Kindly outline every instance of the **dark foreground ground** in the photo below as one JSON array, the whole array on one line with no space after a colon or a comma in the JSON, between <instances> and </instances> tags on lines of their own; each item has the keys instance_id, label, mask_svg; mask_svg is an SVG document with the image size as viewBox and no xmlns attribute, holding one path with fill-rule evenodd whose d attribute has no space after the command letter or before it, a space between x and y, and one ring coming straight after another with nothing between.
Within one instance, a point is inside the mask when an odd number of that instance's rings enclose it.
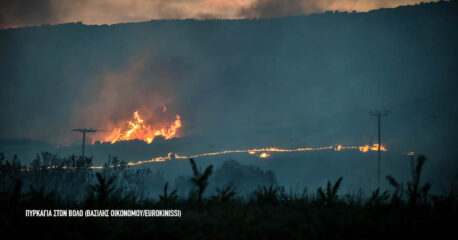
<instances>
[{"instance_id":1,"label":"dark foreground ground","mask_svg":"<svg viewBox=\"0 0 458 240\"><path fill-rule=\"evenodd\" d=\"M368 194L338 194L342 178L314 191L305 191L300 194L293 194L278 186L261 187L249 194L237 194L236 189L228 185L218 189L213 194L204 194L212 171L212 165L202 170L191 160L192 175L189 179L194 186L186 197L179 196L165 185L163 193L157 198L140 198L134 191L126 193L117 188L115 183L116 176L109 176L107 171L95 172L86 168L81 160L74 162L72 166L80 166L75 170L54 168L48 169L38 163L28 171L20 171L25 167L14 161L1 163L0 233L6 236L25 237L24 239L183 239L389 239L397 238L412 239L440 239L453 237L456 233L458 200L454 190L438 195L429 194L430 185L420 182L420 174L425 158L421 156L412 164L412 181L403 184L388 176L387 180L394 187L392 192L382 192L378 190ZM157 217L151 218L127 217L25 217L25 209L179 209L182 213L181 217ZM73 189L71 185L86 184L86 193L80 202L66 196L71 196L63 190L57 191L48 191L44 188L34 187L34 183L42 181L57 181L67 179L81 179L76 182L70 181L64 182L68 189ZM93 182L81 180L91 178Z\"/></svg>"},{"instance_id":2,"label":"dark foreground ground","mask_svg":"<svg viewBox=\"0 0 458 240\"><path fill-rule=\"evenodd\" d=\"M147 202L141 203L126 202L108 203L102 209L182 209L182 218L32 218L24 218L25 209L43 208L50 209L76 209L84 206L52 202L47 200L39 203L23 200L13 203L2 202L1 217L1 232L10 236L23 236L27 239L47 239L51 238L78 239L96 238L101 239L306 239L344 239L348 238L379 239L403 237L409 239L441 239L447 236L454 236L457 224L456 199L449 196L441 199L429 206L410 207L404 203L393 201L382 203L377 199L363 201L356 197L338 200L331 204L326 204L324 200L304 197L279 199L253 199L249 201L229 200L223 203L216 201L205 200L202 204L185 200L168 204Z\"/></svg>"}]
</instances>

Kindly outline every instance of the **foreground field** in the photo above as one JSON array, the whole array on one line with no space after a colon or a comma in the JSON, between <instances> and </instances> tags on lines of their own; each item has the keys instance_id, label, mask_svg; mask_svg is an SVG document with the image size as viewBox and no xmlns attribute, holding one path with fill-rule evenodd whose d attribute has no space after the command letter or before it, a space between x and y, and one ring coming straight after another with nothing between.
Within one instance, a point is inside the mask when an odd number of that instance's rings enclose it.
<instances>
[{"instance_id":1,"label":"foreground field","mask_svg":"<svg viewBox=\"0 0 458 240\"><path fill-rule=\"evenodd\" d=\"M23 166L17 163L2 162L2 182L13 181L9 186L3 185L0 206L0 231L11 236L22 236L32 239L48 239L55 238L78 239L96 238L105 239L144 239L148 238L169 239L343 239L351 238L380 239L397 237L414 238L439 238L453 235L457 222L457 213L458 199L452 190L441 195L432 195L428 193L430 186L420 182L421 169L426 159L421 155L413 164L413 180L403 185L388 175L387 179L393 187L393 192L383 192L376 190L369 194L339 194L339 187L343 179L331 182L315 191L296 194L277 186L264 186L248 194L239 195L231 185L222 186L212 195L204 195L209 177L213 171L213 166L209 166L201 170L191 158L190 162L193 174L190 178L193 188L186 197L180 197L175 190L170 191L166 183L160 198L139 198L135 192L124 193L115 183L116 177L103 173L86 170L85 177L92 176L94 183L86 185L86 194L78 201L63 197L59 192L33 188L31 183L28 189L22 185L30 176L20 170ZM80 209L84 210L119 209L180 209L182 217L26 217L26 210L33 209ZM82 172L65 170L63 176L81 177ZM41 176L49 177L49 170L42 169ZM43 181L38 174L35 181ZM69 180L68 185L73 184L77 184ZM15 173L20 177L14 180Z\"/></svg>"}]
</instances>

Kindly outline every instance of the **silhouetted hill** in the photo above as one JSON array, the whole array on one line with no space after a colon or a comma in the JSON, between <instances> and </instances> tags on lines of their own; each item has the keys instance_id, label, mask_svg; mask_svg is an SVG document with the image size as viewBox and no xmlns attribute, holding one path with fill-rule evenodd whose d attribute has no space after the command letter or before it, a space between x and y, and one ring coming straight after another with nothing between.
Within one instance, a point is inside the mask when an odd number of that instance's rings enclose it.
<instances>
[{"instance_id":1,"label":"silhouetted hill","mask_svg":"<svg viewBox=\"0 0 458 240\"><path fill-rule=\"evenodd\" d=\"M440 2L372 11L367 13L329 13L287 18L256 20L166 20L112 25L90 26L78 23L4 30L0 31L0 74L2 78L1 99L2 107L0 131L4 136L43 138L57 143L79 138L70 135L69 130L81 125L100 124L97 120L117 115L112 108L97 109L98 116L83 114L80 109L105 104L100 92L105 86L101 82L107 73L138 79L139 84L131 85L137 96L133 98L131 93L118 101L116 111L127 111L145 104L146 95L154 95L161 99L174 98L170 108L183 115L189 134L225 133L228 139L237 138L255 140L253 132L265 130L255 121L282 121L295 118L306 119L306 123L295 130L310 133L315 126L327 129L320 139L327 144L337 136L347 135L350 139L363 134L353 127L353 120L338 118L337 122L345 129L351 128L352 132L332 127L337 121L328 115L359 112L380 108L453 117L456 121L456 99L454 93L456 78L457 2ZM125 76L136 62L141 62L141 73ZM280 137L285 130L276 126L269 136ZM418 127L424 124L415 120L412 125ZM357 126L369 126L365 119ZM249 132L240 127L250 125ZM313 125L312 129L303 126Z\"/></svg>"},{"instance_id":2,"label":"silhouetted hill","mask_svg":"<svg viewBox=\"0 0 458 240\"><path fill-rule=\"evenodd\" d=\"M440 179L448 185L442 174L443 169L455 171L454 159L458 156L455 143L458 101L456 97L457 81L458 3L453 1L377 10L366 13L328 13L286 18L254 20L166 20L112 25L90 26L79 23L1 30L0 35L0 120L0 137L26 137L56 143L79 144L81 135L71 135L71 129L83 127L106 128L105 121L122 120L134 110L160 107L164 104L183 119L182 138L197 139L186 142L206 147L202 149L187 147L185 152L200 153L215 145L219 149L234 146L327 146L333 144L355 145L373 143L377 137L376 120L368 115L369 110L389 110L391 115L383 120L383 139L392 153L404 160L402 153L411 151L424 153L433 160L425 177ZM144 150L127 146L124 155L151 156L150 146ZM384 171L394 171L394 165Z\"/></svg>"}]
</instances>

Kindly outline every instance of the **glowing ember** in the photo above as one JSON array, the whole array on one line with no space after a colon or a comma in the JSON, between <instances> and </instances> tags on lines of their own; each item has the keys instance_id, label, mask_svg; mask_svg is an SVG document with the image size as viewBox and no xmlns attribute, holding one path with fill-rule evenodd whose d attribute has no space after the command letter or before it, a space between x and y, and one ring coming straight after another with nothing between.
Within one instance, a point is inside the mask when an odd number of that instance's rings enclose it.
<instances>
[{"instance_id":1,"label":"glowing ember","mask_svg":"<svg viewBox=\"0 0 458 240\"><path fill-rule=\"evenodd\" d=\"M359 149L361 152L375 151L378 151L378 144L373 144L372 146L368 145L360 146ZM381 146L380 147L380 151L386 151L386 149L383 145Z\"/></svg>"},{"instance_id":2,"label":"glowing ember","mask_svg":"<svg viewBox=\"0 0 458 240\"><path fill-rule=\"evenodd\" d=\"M336 150L334 151L341 151L343 147L342 145L336 145L334 149Z\"/></svg>"},{"instance_id":3,"label":"glowing ember","mask_svg":"<svg viewBox=\"0 0 458 240\"><path fill-rule=\"evenodd\" d=\"M137 139L145 142L149 143L153 142L156 136L161 136L166 139L170 139L176 136L178 130L181 126L181 120L180 115L176 115L176 119L170 126L161 128L153 128L142 119L139 113L139 111L135 111L133 115L133 120L127 122L127 123L124 127L116 128L107 136L105 138L103 142L109 142L114 143L120 141L125 141ZM166 109L164 105L164 110Z\"/></svg>"}]
</instances>

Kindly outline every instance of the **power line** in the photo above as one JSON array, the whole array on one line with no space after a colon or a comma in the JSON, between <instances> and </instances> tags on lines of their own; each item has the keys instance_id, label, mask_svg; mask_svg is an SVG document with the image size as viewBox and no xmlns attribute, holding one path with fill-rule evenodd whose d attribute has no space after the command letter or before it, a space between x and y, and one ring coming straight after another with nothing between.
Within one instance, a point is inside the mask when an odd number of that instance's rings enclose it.
<instances>
[{"instance_id":1,"label":"power line","mask_svg":"<svg viewBox=\"0 0 458 240\"><path fill-rule=\"evenodd\" d=\"M451 120L458 121L458 116L451 114L453 113L446 114L442 114L424 113L404 112L392 111L391 111L389 112L392 113L400 115L405 115L421 117L437 119L439 118L443 119L447 119Z\"/></svg>"}]
</instances>

